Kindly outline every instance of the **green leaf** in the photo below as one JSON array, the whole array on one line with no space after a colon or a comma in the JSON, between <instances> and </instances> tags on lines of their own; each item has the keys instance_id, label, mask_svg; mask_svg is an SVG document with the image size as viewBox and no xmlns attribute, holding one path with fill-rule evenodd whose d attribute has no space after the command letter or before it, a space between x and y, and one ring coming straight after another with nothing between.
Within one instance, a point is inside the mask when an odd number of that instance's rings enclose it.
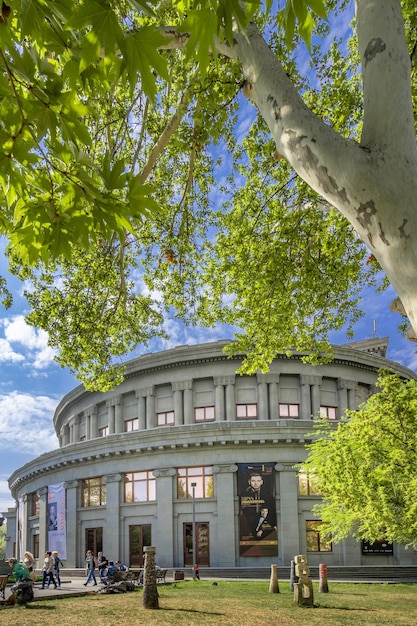
<instances>
[{"instance_id":1,"label":"green leaf","mask_svg":"<svg viewBox=\"0 0 417 626\"><path fill-rule=\"evenodd\" d=\"M125 67L130 85L130 90L132 94L137 88L137 75L140 74L143 91L148 95L151 100L155 100L156 90L156 77L152 68L156 70L156 74L167 80L169 79L167 63L158 48L166 42L166 38L164 37L152 27L144 27L141 31L132 33L126 37L122 47L124 54L124 60L122 66L122 71Z\"/></svg>"}]
</instances>

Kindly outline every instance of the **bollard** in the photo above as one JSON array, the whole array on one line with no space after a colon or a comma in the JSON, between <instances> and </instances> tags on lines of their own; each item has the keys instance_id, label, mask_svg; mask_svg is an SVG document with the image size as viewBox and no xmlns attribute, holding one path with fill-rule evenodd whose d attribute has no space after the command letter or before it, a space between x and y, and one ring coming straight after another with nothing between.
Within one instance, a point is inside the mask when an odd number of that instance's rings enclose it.
<instances>
[{"instance_id":1,"label":"bollard","mask_svg":"<svg viewBox=\"0 0 417 626\"><path fill-rule=\"evenodd\" d=\"M143 607L146 609L159 609L159 597L156 580L155 555L156 549L152 546L145 546L144 549L145 558L144 573L143 600Z\"/></svg>"},{"instance_id":2,"label":"bollard","mask_svg":"<svg viewBox=\"0 0 417 626\"><path fill-rule=\"evenodd\" d=\"M277 565L271 565L271 571L270 580L269 593L279 593L279 588L277 572Z\"/></svg>"},{"instance_id":3,"label":"bollard","mask_svg":"<svg viewBox=\"0 0 417 626\"><path fill-rule=\"evenodd\" d=\"M327 579L327 565L323 564L319 564L319 592L323 593L327 593L329 592Z\"/></svg>"}]
</instances>

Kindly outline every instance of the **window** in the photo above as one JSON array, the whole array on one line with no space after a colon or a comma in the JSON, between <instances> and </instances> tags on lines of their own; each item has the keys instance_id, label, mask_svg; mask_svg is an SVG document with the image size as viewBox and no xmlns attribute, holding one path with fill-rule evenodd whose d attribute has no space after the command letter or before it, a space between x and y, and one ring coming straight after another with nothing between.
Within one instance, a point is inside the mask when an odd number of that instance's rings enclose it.
<instances>
[{"instance_id":1,"label":"window","mask_svg":"<svg viewBox=\"0 0 417 626\"><path fill-rule=\"evenodd\" d=\"M246 420L257 419L257 404L236 404L236 420Z\"/></svg>"},{"instance_id":2,"label":"window","mask_svg":"<svg viewBox=\"0 0 417 626\"><path fill-rule=\"evenodd\" d=\"M322 495L318 488L316 487L314 479L314 475L310 474L302 473L298 473L299 485L299 495L301 496Z\"/></svg>"},{"instance_id":3,"label":"window","mask_svg":"<svg viewBox=\"0 0 417 626\"><path fill-rule=\"evenodd\" d=\"M97 477L89 479L82 479L82 506L85 507L106 505L106 486L103 482L101 477Z\"/></svg>"},{"instance_id":4,"label":"window","mask_svg":"<svg viewBox=\"0 0 417 626\"><path fill-rule=\"evenodd\" d=\"M125 428L125 432L131 432L139 429L139 422L138 418L136 418L134 419L127 420L124 422Z\"/></svg>"},{"instance_id":5,"label":"window","mask_svg":"<svg viewBox=\"0 0 417 626\"><path fill-rule=\"evenodd\" d=\"M109 427L107 426L104 427L99 429L99 436L101 437L105 437L109 435Z\"/></svg>"},{"instance_id":6,"label":"window","mask_svg":"<svg viewBox=\"0 0 417 626\"><path fill-rule=\"evenodd\" d=\"M168 411L170 412L157 413L156 418L157 416L157 426L163 426L174 425L175 423L174 416L174 412L172 411Z\"/></svg>"},{"instance_id":7,"label":"window","mask_svg":"<svg viewBox=\"0 0 417 626\"><path fill-rule=\"evenodd\" d=\"M323 418L323 416L330 420L337 420L337 407L331 406L320 406L320 413Z\"/></svg>"},{"instance_id":8,"label":"window","mask_svg":"<svg viewBox=\"0 0 417 626\"><path fill-rule=\"evenodd\" d=\"M291 419L299 418L299 404L279 404L279 417L282 418L293 418Z\"/></svg>"},{"instance_id":9,"label":"window","mask_svg":"<svg viewBox=\"0 0 417 626\"><path fill-rule=\"evenodd\" d=\"M103 550L103 527L98 527L96 528L87 528L85 532L85 552L90 549L96 556L98 552Z\"/></svg>"},{"instance_id":10,"label":"window","mask_svg":"<svg viewBox=\"0 0 417 626\"><path fill-rule=\"evenodd\" d=\"M215 417L215 407L213 406L206 406L208 407L203 407L195 408L194 411L195 422L197 422L214 421Z\"/></svg>"},{"instance_id":11,"label":"window","mask_svg":"<svg viewBox=\"0 0 417 626\"><path fill-rule=\"evenodd\" d=\"M320 525L321 521L313 521L309 520L311 521L306 521L306 532L307 548L307 552L332 552L332 546L331 541L325 540L321 535L318 529L319 524Z\"/></svg>"},{"instance_id":12,"label":"window","mask_svg":"<svg viewBox=\"0 0 417 626\"><path fill-rule=\"evenodd\" d=\"M33 535L32 551L34 558L39 558L39 534L38 534Z\"/></svg>"},{"instance_id":13,"label":"window","mask_svg":"<svg viewBox=\"0 0 417 626\"><path fill-rule=\"evenodd\" d=\"M213 470L212 466L199 466L201 467L178 468L177 473L177 498L192 498L193 492L192 483L196 483L195 490L195 498L212 498L214 495Z\"/></svg>"},{"instance_id":14,"label":"window","mask_svg":"<svg viewBox=\"0 0 417 626\"><path fill-rule=\"evenodd\" d=\"M30 515L33 516L39 516L40 512L40 498L37 492L34 492L30 494Z\"/></svg>"},{"instance_id":15,"label":"window","mask_svg":"<svg viewBox=\"0 0 417 626\"><path fill-rule=\"evenodd\" d=\"M143 502L157 499L156 498L155 491L155 479L151 471L142 471L138 472L125 473L124 477L124 502Z\"/></svg>"},{"instance_id":16,"label":"window","mask_svg":"<svg viewBox=\"0 0 417 626\"><path fill-rule=\"evenodd\" d=\"M130 565L142 567L144 564L144 546L152 546L151 533L151 525L133 525L129 527L129 557Z\"/></svg>"}]
</instances>

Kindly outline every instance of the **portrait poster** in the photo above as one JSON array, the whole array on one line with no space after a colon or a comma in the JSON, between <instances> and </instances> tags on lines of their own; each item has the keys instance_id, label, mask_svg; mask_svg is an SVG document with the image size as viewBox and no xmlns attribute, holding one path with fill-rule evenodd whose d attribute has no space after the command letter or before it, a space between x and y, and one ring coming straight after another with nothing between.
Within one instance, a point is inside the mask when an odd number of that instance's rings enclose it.
<instances>
[{"instance_id":1,"label":"portrait poster","mask_svg":"<svg viewBox=\"0 0 417 626\"><path fill-rule=\"evenodd\" d=\"M240 556L266 556L270 557L277 556L278 552L277 525L275 495L275 463L251 463L247 464L239 464L237 475L240 508L239 515L239 536Z\"/></svg>"},{"instance_id":2,"label":"portrait poster","mask_svg":"<svg viewBox=\"0 0 417 626\"><path fill-rule=\"evenodd\" d=\"M58 483L60 484L48 485L48 491L47 514L48 550L52 551L57 550L60 559L66 559L66 500L64 483Z\"/></svg>"}]
</instances>

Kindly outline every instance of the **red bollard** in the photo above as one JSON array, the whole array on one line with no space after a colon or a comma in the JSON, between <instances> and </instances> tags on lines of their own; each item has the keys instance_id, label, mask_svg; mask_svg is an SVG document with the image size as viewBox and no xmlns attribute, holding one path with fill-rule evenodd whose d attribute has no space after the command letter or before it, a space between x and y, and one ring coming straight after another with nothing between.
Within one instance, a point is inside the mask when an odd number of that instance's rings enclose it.
<instances>
[{"instance_id":1,"label":"red bollard","mask_svg":"<svg viewBox=\"0 0 417 626\"><path fill-rule=\"evenodd\" d=\"M329 592L327 579L327 565L323 564L319 564L319 592L323 593L327 593Z\"/></svg>"}]
</instances>

